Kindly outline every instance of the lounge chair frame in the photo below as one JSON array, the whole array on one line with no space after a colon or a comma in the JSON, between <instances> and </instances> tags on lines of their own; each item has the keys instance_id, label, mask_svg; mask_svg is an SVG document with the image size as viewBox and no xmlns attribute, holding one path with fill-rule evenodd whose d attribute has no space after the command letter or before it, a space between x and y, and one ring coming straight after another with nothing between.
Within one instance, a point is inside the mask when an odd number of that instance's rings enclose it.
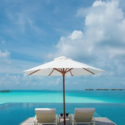
<instances>
[{"instance_id":1,"label":"lounge chair frame","mask_svg":"<svg viewBox=\"0 0 125 125\"><path fill-rule=\"evenodd\" d=\"M57 125L59 121L58 118L58 114L57 116L56 114L55 119L53 123L41 123L44 124L53 124ZM37 119L35 115L34 121L34 125L38 125Z\"/></svg>"},{"instance_id":2,"label":"lounge chair frame","mask_svg":"<svg viewBox=\"0 0 125 125\"><path fill-rule=\"evenodd\" d=\"M47 123L46 121L46 123L42 122L38 122L36 115L35 116L34 121L34 125L38 125L38 123L43 124L53 124L57 125L59 121L58 115L56 114L55 113L55 118L53 122L52 123L50 122Z\"/></svg>"},{"instance_id":3,"label":"lounge chair frame","mask_svg":"<svg viewBox=\"0 0 125 125\"><path fill-rule=\"evenodd\" d=\"M91 115L92 117L90 117L91 119L90 121L84 121L84 120L82 121L81 119L80 121L77 120L76 122L76 119L75 119L75 114L77 116L77 119L80 116L78 114L83 112L83 114L88 112L89 113L89 112L92 113L91 110L93 111L93 115L95 110L94 108L76 108L75 111L74 115L72 113L71 118L72 118L72 125L76 124L77 125L77 122L78 124L92 124L92 125L95 125L95 119L94 116L92 116L92 114ZM83 115L83 117L85 116ZM82 110L84 110L82 111ZM80 112L78 113L78 112ZM88 110L88 111L87 110ZM76 114L77 113L77 114Z\"/></svg>"},{"instance_id":4,"label":"lounge chair frame","mask_svg":"<svg viewBox=\"0 0 125 125\"><path fill-rule=\"evenodd\" d=\"M83 124L90 124L95 125L95 118L93 116L92 121L93 122L76 122L75 118L74 120L74 116L75 115L71 114L72 120L72 125Z\"/></svg>"}]
</instances>

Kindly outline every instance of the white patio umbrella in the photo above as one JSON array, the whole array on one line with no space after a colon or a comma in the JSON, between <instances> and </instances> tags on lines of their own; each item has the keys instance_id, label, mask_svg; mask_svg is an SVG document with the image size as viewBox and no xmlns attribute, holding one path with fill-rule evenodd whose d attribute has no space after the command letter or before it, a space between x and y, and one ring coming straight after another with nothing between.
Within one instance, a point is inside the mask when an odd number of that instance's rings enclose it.
<instances>
[{"instance_id":1,"label":"white patio umbrella","mask_svg":"<svg viewBox=\"0 0 125 125\"><path fill-rule=\"evenodd\" d=\"M34 75L51 76L63 76L63 105L64 121L64 125L65 125L65 76L73 76L88 75L100 73L105 71L104 70L98 69L90 66L83 63L77 62L72 60L72 59L64 57L63 55L62 57L56 58L52 61L48 63L46 63L42 65L35 67L25 71L23 72L29 75Z\"/></svg>"}]
</instances>

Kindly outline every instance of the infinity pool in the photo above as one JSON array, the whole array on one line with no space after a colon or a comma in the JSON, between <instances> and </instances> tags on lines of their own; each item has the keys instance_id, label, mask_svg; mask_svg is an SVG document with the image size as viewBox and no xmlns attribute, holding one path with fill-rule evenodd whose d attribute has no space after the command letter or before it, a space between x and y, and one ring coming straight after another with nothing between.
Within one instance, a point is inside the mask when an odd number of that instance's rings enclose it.
<instances>
[{"instance_id":1,"label":"infinity pool","mask_svg":"<svg viewBox=\"0 0 125 125\"><path fill-rule=\"evenodd\" d=\"M7 103L5 104L1 104L0 107L0 125L17 125L19 124L29 117L34 117L35 115L35 108L56 108L56 113L59 114L62 112L63 112L63 104L61 103ZM94 115L96 117L106 117L113 121L114 122L118 125L125 125L125 103L119 104L113 104L115 103L110 104L102 103L103 104L97 103L67 103L66 106L66 112L74 114L74 110L75 108L86 107L93 107L97 110L96 111Z\"/></svg>"},{"instance_id":2,"label":"infinity pool","mask_svg":"<svg viewBox=\"0 0 125 125\"><path fill-rule=\"evenodd\" d=\"M62 104L63 99L62 92L60 91L45 91L47 92L41 91L11 91L13 92L4 93L0 93L0 125L17 125L29 117L34 117L35 115L35 108L56 108L56 113L59 114L64 111L63 110L63 102ZM71 113L73 114L75 108L89 107L94 107L96 110L94 116L97 117L107 117L118 125L125 125L125 91L97 91L93 90L95 91L67 91L66 94L66 112Z\"/></svg>"}]
</instances>

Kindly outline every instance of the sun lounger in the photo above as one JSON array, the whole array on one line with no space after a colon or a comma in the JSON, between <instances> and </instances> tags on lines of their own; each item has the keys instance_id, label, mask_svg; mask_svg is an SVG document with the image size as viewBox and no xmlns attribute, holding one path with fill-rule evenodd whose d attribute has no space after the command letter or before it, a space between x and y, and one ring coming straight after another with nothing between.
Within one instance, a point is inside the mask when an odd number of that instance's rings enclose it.
<instances>
[{"instance_id":1,"label":"sun lounger","mask_svg":"<svg viewBox=\"0 0 125 125\"><path fill-rule=\"evenodd\" d=\"M93 116L95 111L95 108L75 108L75 110L74 117L72 114L72 125L77 124L85 124L89 123L90 125L90 123L94 125L95 125L95 120Z\"/></svg>"},{"instance_id":2,"label":"sun lounger","mask_svg":"<svg viewBox=\"0 0 125 125\"><path fill-rule=\"evenodd\" d=\"M58 121L58 116L56 114L56 109L48 108L36 108L35 111L36 115L34 119L34 125L38 125L38 123L47 124L53 124L57 125Z\"/></svg>"}]
</instances>

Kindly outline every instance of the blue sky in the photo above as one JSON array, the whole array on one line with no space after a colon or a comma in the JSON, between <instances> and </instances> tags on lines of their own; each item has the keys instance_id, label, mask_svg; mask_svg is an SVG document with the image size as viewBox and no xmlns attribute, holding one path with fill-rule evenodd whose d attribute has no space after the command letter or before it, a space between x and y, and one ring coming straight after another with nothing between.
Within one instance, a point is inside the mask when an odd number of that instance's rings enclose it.
<instances>
[{"instance_id":1,"label":"blue sky","mask_svg":"<svg viewBox=\"0 0 125 125\"><path fill-rule=\"evenodd\" d=\"M62 78L60 77L27 76L22 72L25 70L42 64L52 60L57 57L61 56L65 56L73 59L104 70L106 71L104 73L92 76L66 77L66 88L71 90L76 89L81 90L87 88L125 88L125 8L125 2L122 0L108 0L104 1L102 0L98 1L92 0L65 0L61 1L57 0L44 0L38 1L30 0L24 1L26 0L0 0L0 67L0 89L62 89Z\"/></svg>"}]
</instances>

